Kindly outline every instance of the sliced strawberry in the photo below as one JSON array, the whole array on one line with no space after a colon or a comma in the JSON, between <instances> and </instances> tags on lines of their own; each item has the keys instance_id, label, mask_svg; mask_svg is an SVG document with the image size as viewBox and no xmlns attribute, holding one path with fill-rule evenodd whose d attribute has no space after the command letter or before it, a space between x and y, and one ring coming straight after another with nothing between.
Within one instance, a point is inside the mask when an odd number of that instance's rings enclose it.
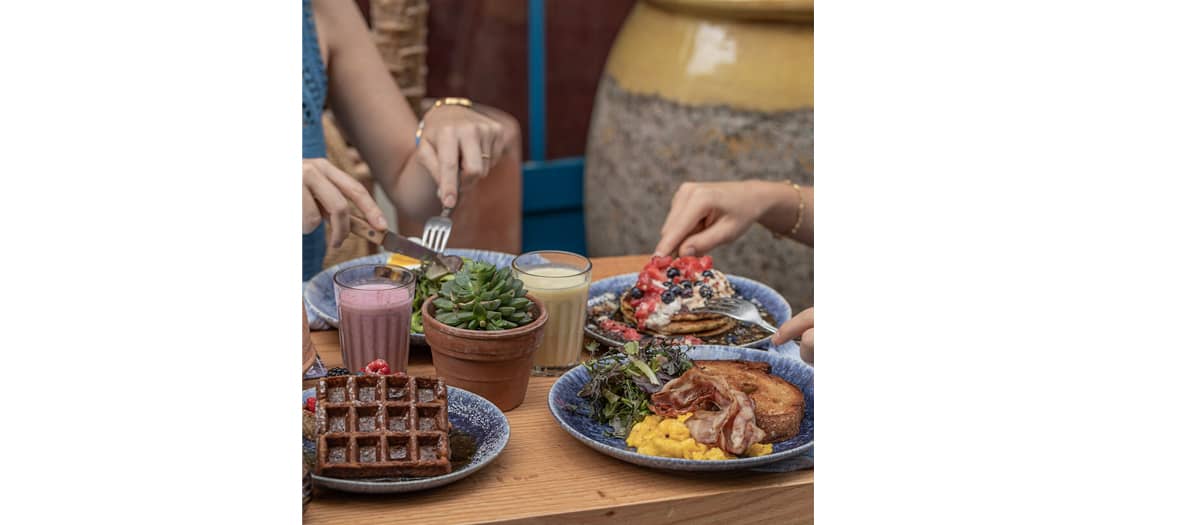
<instances>
[{"instance_id":1,"label":"sliced strawberry","mask_svg":"<svg viewBox=\"0 0 1180 525\"><path fill-rule=\"evenodd\" d=\"M306 402L305 406L305 410L309 411L314 413L316 408L316 397L309 397Z\"/></svg>"}]
</instances>

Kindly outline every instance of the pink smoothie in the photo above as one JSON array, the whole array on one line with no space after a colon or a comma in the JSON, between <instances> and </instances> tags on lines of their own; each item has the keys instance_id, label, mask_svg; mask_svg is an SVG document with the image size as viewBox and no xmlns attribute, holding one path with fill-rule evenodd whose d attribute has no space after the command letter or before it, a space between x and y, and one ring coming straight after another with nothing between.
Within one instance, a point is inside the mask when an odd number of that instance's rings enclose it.
<instances>
[{"instance_id":1,"label":"pink smoothie","mask_svg":"<svg viewBox=\"0 0 1180 525\"><path fill-rule=\"evenodd\" d=\"M410 287L378 283L358 285L354 287L338 287L339 329L344 364L349 370L356 372L376 358L386 359L392 371L406 371L408 363L412 296Z\"/></svg>"}]
</instances>

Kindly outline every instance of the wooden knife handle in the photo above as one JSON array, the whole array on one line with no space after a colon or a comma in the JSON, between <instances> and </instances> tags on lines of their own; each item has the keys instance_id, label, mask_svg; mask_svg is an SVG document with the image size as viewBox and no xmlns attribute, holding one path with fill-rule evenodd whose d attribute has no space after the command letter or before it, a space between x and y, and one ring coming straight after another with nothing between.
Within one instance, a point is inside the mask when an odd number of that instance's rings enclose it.
<instances>
[{"instance_id":1,"label":"wooden knife handle","mask_svg":"<svg viewBox=\"0 0 1180 525\"><path fill-rule=\"evenodd\" d=\"M383 241L385 236L384 232L375 229L362 219L354 216L350 216L350 229L352 233L371 242L380 246Z\"/></svg>"}]
</instances>

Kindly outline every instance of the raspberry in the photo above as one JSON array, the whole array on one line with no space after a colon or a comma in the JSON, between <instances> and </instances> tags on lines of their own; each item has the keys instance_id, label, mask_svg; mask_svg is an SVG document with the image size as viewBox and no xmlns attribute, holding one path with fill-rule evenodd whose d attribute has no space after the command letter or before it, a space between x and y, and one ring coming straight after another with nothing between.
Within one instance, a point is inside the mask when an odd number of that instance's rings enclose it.
<instances>
[{"instance_id":1,"label":"raspberry","mask_svg":"<svg viewBox=\"0 0 1180 525\"><path fill-rule=\"evenodd\" d=\"M306 402L305 406L305 410L309 411L314 413L316 408L316 397L309 397Z\"/></svg>"},{"instance_id":2,"label":"raspberry","mask_svg":"<svg viewBox=\"0 0 1180 525\"><path fill-rule=\"evenodd\" d=\"M365 373L376 375L388 375L391 373L391 369L386 361L382 359L376 359L365 366Z\"/></svg>"}]
</instances>

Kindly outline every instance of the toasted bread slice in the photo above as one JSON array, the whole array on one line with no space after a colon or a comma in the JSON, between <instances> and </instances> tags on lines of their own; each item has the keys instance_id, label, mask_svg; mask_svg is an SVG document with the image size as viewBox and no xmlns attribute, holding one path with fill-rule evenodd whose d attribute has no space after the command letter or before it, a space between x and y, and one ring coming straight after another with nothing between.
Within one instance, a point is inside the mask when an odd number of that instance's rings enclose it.
<instances>
[{"instance_id":1,"label":"toasted bread slice","mask_svg":"<svg viewBox=\"0 0 1180 525\"><path fill-rule=\"evenodd\" d=\"M770 364L765 362L743 361L699 360L694 363L701 371L711 375L722 377L730 386L746 393L754 402L756 425L768 434L764 442L776 442L788 439L798 434L804 411L804 397L800 389L783 379L770 373Z\"/></svg>"}]
</instances>

